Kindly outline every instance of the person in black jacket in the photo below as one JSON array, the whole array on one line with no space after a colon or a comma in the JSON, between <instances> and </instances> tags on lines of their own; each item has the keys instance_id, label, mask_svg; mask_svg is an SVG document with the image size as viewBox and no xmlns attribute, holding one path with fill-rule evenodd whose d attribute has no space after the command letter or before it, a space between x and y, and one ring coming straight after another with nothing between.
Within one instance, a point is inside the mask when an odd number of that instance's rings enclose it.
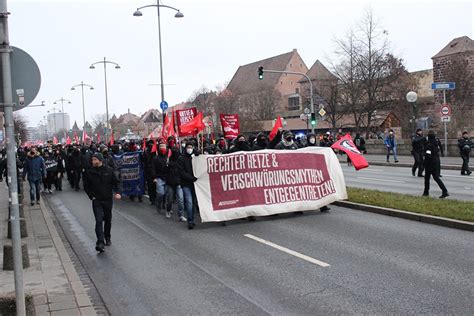
<instances>
[{"instance_id":1,"label":"person in black jacket","mask_svg":"<svg viewBox=\"0 0 474 316\"><path fill-rule=\"evenodd\" d=\"M43 154L43 157L47 175L44 181L45 189L48 193L52 193L52 187L53 183L55 183L57 175L58 166L58 162L56 158L52 153L52 151L45 150Z\"/></svg>"},{"instance_id":2,"label":"person in black jacket","mask_svg":"<svg viewBox=\"0 0 474 316\"><path fill-rule=\"evenodd\" d=\"M251 149L244 135L243 134L239 134L235 140L234 145L228 152L229 153L233 153L241 151L250 151Z\"/></svg>"},{"instance_id":3,"label":"person in black jacket","mask_svg":"<svg viewBox=\"0 0 474 316\"><path fill-rule=\"evenodd\" d=\"M56 192L57 191L62 191L62 180L64 173L65 169L64 164L64 158L62 151L60 147L58 147L55 152L54 156L58 164L57 167L57 173L56 178L54 182Z\"/></svg>"},{"instance_id":4,"label":"person in black jacket","mask_svg":"<svg viewBox=\"0 0 474 316\"><path fill-rule=\"evenodd\" d=\"M192 163L192 159L194 155L194 146L192 142L186 143L185 152L179 157L177 161L178 167L180 174L180 178L184 201L184 208L187 216L188 225L188 229L193 229L195 225L194 220L194 211L197 205L197 201L195 192L194 183L197 179L193 173Z\"/></svg>"},{"instance_id":5,"label":"person in black jacket","mask_svg":"<svg viewBox=\"0 0 474 316\"><path fill-rule=\"evenodd\" d=\"M156 202L156 184L153 177L153 159L155 155L155 152L152 153L153 141L149 140L143 154L143 163L144 167L146 184L150 202L153 206Z\"/></svg>"},{"instance_id":6,"label":"person in black jacket","mask_svg":"<svg viewBox=\"0 0 474 316\"><path fill-rule=\"evenodd\" d=\"M156 156L152 159L152 174L154 181L156 185L156 200L157 208L158 212L165 208L166 185L166 181L168 158L168 151L166 143L161 143L158 148L158 152Z\"/></svg>"},{"instance_id":7,"label":"person in black jacket","mask_svg":"<svg viewBox=\"0 0 474 316\"><path fill-rule=\"evenodd\" d=\"M112 168L103 164L103 155L99 153L93 154L91 159L92 167L88 170L84 179L85 181L85 190L88 196L92 201L92 206L96 222L95 229L97 240L95 249L100 253L104 251L104 245L111 246L111 231L112 217L113 197L118 200L121 199L121 192L120 181Z\"/></svg>"},{"instance_id":8,"label":"person in black jacket","mask_svg":"<svg viewBox=\"0 0 474 316\"><path fill-rule=\"evenodd\" d=\"M423 133L422 129L417 129L416 134L412 136L412 154L414 158L414 163L412 167L412 174L414 177L418 168L418 177L423 177L423 168L424 170L423 164L424 148L426 143L426 139L423 135Z\"/></svg>"},{"instance_id":9,"label":"person in black jacket","mask_svg":"<svg viewBox=\"0 0 474 316\"><path fill-rule=\"evenodd\" d=\"M442 191L442 195L438 198L444 198L449 196L447 189L442 181L439 176L440 172L440 163L439 150L434 131L428 131L428 140L425 146L425 155L424 160L425 174L424 189L423 196L429 196L430 182L431 175L439 186Z\"/></svg>"},{"instance_id":10,"label":"person in black jacket","mask_svg":"<svg viewBox=\"0 0 474 316\"><path fill-rule=\"evenodd\" d=\"M474 146L473 142L471 140L468 135L467 131L462 132L462 138L458 140L458 146L460 151L460 155L463 161L461 172L461 175L466 175L468 176L472 173L469 169L469 157L471 150Z\"/></svg>"},{"instance_id":11,"label":"person in black jacket","mask_svg":"<svg viewBox=\"0 0 474 316\"><path fill-rule=\"evenodd\" d=\"M252 148L253 151L255 151L267 149L269 148L269 143L268 136L264 133L262 132L257 135L255 143L253 147Z\"/></svg>"},{"instance_id":12,"label":"person in black jacket","mask_svg":"<svg viewBox=\"0 0 474 316\"><path fill-rule=\"evenodd\" d=\"M178 204L178 217L179 221L184 222L188 221L184 215L184 201L183 192L181 186L181 178L178 160L180 156L179 148L174 146L170 148L171 154L169 158L167 167L166 172L166 187L167 191L166 195L167 199L166 210L166 218L171 218L172 211L171 211L173 200L175 196Z\"/></svg>"},{"instance_id":13,"label":"person in black jacket","mask_svg":"<svg viewBox=\"0 0 474 316\"><path fill-rule=\"evenodd\" d=\"M70 160L71 164L71 170L73 178L73 186L75 190L75 191L79 191L79 185L81 177L81 175L83 171L82 157L79 148L75 147L74 146L71 156Z\"/></svg>"}]
</instances>

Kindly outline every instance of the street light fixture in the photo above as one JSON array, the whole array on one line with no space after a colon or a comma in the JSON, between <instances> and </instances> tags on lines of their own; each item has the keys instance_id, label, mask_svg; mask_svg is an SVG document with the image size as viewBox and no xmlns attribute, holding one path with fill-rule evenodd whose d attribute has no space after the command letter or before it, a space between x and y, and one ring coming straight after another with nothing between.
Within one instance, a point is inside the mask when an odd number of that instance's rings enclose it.
<instances>
[{"instance_id":1,"label":"street light fixture","mask_svg":"<svg viewBox=\"0 0 474 316\"><path fill-rule=\"evenodd\" d=\"M68 102L66 103L71 104L71 101L63 98L62 96L61 98L53 102L53 104L57 104L57 102L61 102L62 120L62 127L64 134L64 139L66 139L66 135L65 122L64 118L65 119L64 115L65 115L63 106L64 102Z\"/></svg>"},{"instance_id":2,"label":"street light fixture","mask_svg":"<svg viewBox=\"0 0 474 316\"><path fill-rule=\"evenodd\" d=\"M81 86L82 95L82 99L83 115L83 130L85 127L85 121L86 123L85 116L85 111L84 94L84 86L88 87L91 89L89 90L94 90L94 87L88 84L83 83L83 81L82 80L80 84L77 84L71 87L71 90L75 90L76 87Z\"/></svg>"},{"instance_id":3,"label":"street light fixture","mask_svg":"<svg viewBox=\"0 0 474 316\"><path fill-rule=\"evenodd\" d=\"M413 91L409 91L406 95L406 99L408 102L412 104L412 114L413 112L412 120L411 120L413 123L413 132L416 132L416 122L417 108L416 104L417 98L417 93Z\"/></svg>"},{"instance_id":4,"label":"street light fixture","mask_svg":"<svg viewBox=\"0 0 474 316\"><path fill-rule=\"evenodd\" d=\"M139 17L143 16L142 12L139 10L149 7L156 7L157 9L158 28L159 48L160 73L161 87L161 101L160 106L165 101L164 92L163 69L161 39L160 13L160 7L168 8L177 11L176 15L175 13L175 18L183 18L184 16L180 11L179 9L170 6L159 4L159 0L157 0L157 4L148 5L138 8L137 9L133 14L133 16ZM166 109L163 109L163 123L166 113Z\"/></svg>"},{"instance_id":5,"label":"street light fixture","mask_svg":"<svg viewBox=\"0 0 474 316\"><path fill-rule=\"evenodd\" d=\"M121 68L117 63L110 61L106 60L106 57L104 57L103 61L99 61L94 63L90 65L89 69L95 69L95 65L100 63L103 64L104 68L105 87L105 91L106 111L106 120L105 137L108 142L109 117L108 106L108 102L107 81L107 73L106 69L107 69L106 65L109 64L115 65L115 69L119 69Z\"/></svg>"}]
</instances>

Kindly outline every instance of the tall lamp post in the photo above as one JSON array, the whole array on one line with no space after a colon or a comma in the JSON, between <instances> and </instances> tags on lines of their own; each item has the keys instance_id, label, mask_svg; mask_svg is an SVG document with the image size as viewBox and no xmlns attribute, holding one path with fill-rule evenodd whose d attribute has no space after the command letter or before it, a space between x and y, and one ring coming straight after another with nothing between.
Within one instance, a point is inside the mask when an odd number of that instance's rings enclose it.
<instances>
[{"instance_id":1,"label":"tall lamp post","mask_svg":"<svg viewBox=\"0 0 474 316\"><path fill-rule=\"evenodd\" d=\"M84 130L86 120L85 119L85 111L84 94L84 86L89 87L90 91L91 90L95 89L91 85L83 83L83 81L82 80L80 84L77 84L71 87L71 90L75 90L75 88L79 86L81 87L82 97L83 116L83 128Z\"/></svg>"},{"instance_id":2,"label":"tall lamp post","mask_svg":"<svg viewBox=\"0 0 474 316\"><path fill-rule=\"evenodd\" d=\"M174 18L181 18L185 16L178 9L170 6L159 4L159 0L157 0L157 4L148 5L141 7L137 8L137 9L133 14L133 16L140 17L143 15L140 10L144 8L151 7L157 7L158 30L159 56L160 65L161 97L161 101L160 105L163 110L163 123L166 113L166 109L163 105L165 104L164 91L163 70L162 55L161 38L160 15L160 7L168 8L177 11Z\"/></svg>"},{"instance_id":3,"label":"tall lamp post","mask_svg":"<svg viewBox=\"0 0 474 316\"><path fill-rule=\"evenodd\" d=\"M115 66L115 69L119 69L121 68L117 63L110 61L106 60L106 57L104 57L103 61L99 61L94 63L90 65L89 69L95 69L95 65L98 64L103 64L104 69L105 87L105 91L106 111L106 120L105 137L107 141L108 139L109 120L108 103L107 80L107 73L106 68L107 70L107 64L111 64Z\"/></svg>"},{"instance_id":4,"label":"tall lamp post","mask_svg":"<svg viewBox=\"0 0 474 316\"><path fill-rule=\"evenodd\" d=\"M65 119L64 114L65 116L64 110L64 106L63 108L64 102L68 102L66 103L71 104L71 101L63 98L62 96L61 98L53 102L53 104L57 104L57 102L61 102L62 120L62 127L64 135L64 141L66 138Z\"/></svg>"},{"instance_id":5,"label":"tall lamp post","mask_svg":"<svg viewBox=\"0 0 474 316\"><path fill-rule=\"evenodd\" d=\"M406 98L408 102L412 104L412 111L413 115L411 120L409 120L413 122L413 132L416 132L416 124L417 106L416 108L417 93L413 91L411 91L406 94Z\"/></svg>"}]
</instances>

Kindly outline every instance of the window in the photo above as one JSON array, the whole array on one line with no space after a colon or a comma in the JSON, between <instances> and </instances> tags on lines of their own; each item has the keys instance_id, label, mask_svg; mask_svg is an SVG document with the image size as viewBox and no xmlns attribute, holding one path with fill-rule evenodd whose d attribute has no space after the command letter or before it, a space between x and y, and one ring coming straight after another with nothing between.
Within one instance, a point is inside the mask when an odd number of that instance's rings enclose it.
<instances>
[{"instance_id":1,"label":"window","mask_svg":"<svg viewBox=\"0 0 474 316\"><path fill-rule=\"evenodd\" d=\"M289 97L288 100L288 109L289 111L296 110L300 110L300 102L299 97Z\"/></svg>"}]
</instances>

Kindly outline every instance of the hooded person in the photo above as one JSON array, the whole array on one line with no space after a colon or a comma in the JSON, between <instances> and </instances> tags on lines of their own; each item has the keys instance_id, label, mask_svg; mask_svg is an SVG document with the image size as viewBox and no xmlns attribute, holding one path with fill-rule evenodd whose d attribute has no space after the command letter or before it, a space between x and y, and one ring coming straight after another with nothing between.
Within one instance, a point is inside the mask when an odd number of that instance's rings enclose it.
<instances>
[{"instance_id":1,"label":"hooded person","mask_svg":"<svg viewBox=\"0 0 474 316\"><path fill-rule=\"evenodd\" d=\"M280 150L294 150L298 149L298 147L296 143L294 141L294 136L292 132L290 131L284 131L282 135L282 139L279 144L275 147L275 149Z\"/></svg>"},{"instance_id":2,"label":"hooded person","mask_svg":"<svg viewBox=\"0 0 474 316\"><path fill-rule=\"evenodd\" d=\"M192 160L195 155L194 154L195 149L192 141L187 142L185 147L184 152L178 159L177 163L180 176L180 180L183 193L184 208L186 215L188 225L188 229L193 229L195 225L194 218L194 213L197 206L197 201L195 192L194 183L197 179L194 175L193 170L192 164Z\"/></svg>"},{"instance_id":3,"label":"hooded person","mask_svg":"<svg viewBox=\"0 0 474 316\"><path fill-rule=\"evenodd\" d=\"M261 150L268 149L269 147L269 142L268 137L265 133L261 132L262 133L257 134L254 146L253 146L252 150L256 151Z\"/></svg>"},{"instance_id":4,"label":"hooded person","mask_svg":"<svg viewBox=\"0 0 474 316\"><path fill-rule=\"evenodd\" d=\"M250 148L247 141L246 140L245 136L243 134L239 134L235 140L234 141L234 145L229 151L229 153L233 153L241 151L250 151Z\"/></svg>"},{"instance_id":5,"label":"hooded person","mask_svg":"<svg viewBox=\"0 0 474 316\"><path fill-rule=\"evenodd\" d=\"M329 131L324 134L319 146L322 147L330 147L334 144L333 143L330 138L331 134Z\"/></svg>"},{"instance_id":6,"label":"hooded person","mask_svg":"<svg viewBox=\"0 0 474 316\"><path fill-rule=\"evenodd\" d=\"M311 133L310 132L307 136L306 146L309 147L317 146L316 139L316 138L315 134Z\"/></svg>"},{"instance_id":7,"label":"hooded person","mask_svg":"<svg viewBox=\"0 0 474 316\"><path fill-rule=\"evenodd\" d=\"M458 147L460 151L460 155L463 161L463 162L461 170L461 175L465 175L469 176L472 172L469 168L469 156L472 148L474 148L474 144L471 139L470 139L467 131L463 131L461 139L458 140Z\"/></svg>"}]
</instances>

